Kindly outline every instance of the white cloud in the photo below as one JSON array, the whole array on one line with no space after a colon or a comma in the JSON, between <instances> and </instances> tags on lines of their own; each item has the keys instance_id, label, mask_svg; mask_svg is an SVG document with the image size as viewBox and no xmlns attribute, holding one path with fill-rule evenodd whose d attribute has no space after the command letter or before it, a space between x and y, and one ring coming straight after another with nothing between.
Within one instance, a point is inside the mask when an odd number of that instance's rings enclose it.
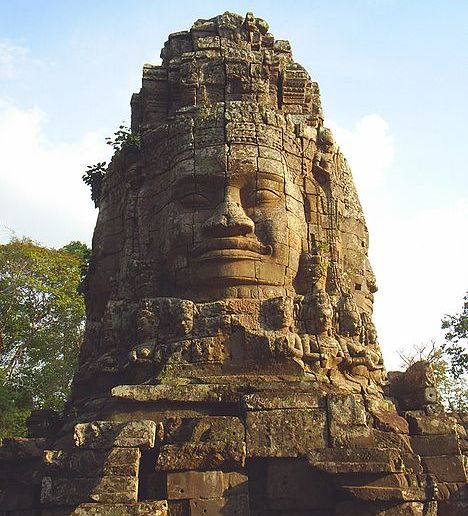
<instances>
[{"instance_id":1,"label":"white cloud","mask_svg":"<svg viewBox=\"0 0 468 516\"><path fill-rule=\"evenodd\" d=\"M9 237L10 229L18 235L24 235L50 246L59 246L76 239L90 242L97 213L93 207L88 189L80 179L87 165L108 159L109 147L105 145L104 136L98 132L86 134L77 142L55 144L47 140L44 129L46 115L37 108L22 110L13 105L0 101L0 154L2 158L0 182L0 204L2 208L0 223L0 238L4 243Z\"/></svg>"},{"instance_id":2,"label":"white cloud","mask_svg":"<svg viewBox=\"0 0 468 516\"><path fill-rule=\"evenodd\" d=\"M383 183L385 172L391 164L395 154L395 150L388 124L383 117L377 114L369 114L360 119L352 130L341 127L333 121L329 124L342 151L348 160L352 169L355 182L360 196L364 199Z\"/></svg>"},{"instance_id":3,"label":"white cloud","mask_svg":"<svg viewBox=\"0 0 468 516\"><path fill-rule=\"evenodd\" d=\"M468 289L468 241L465 234L468 223L468 199L460 197L452 206L435 206L430 209L420 207L420 192L409 193L414 202L403 210L396 196L394 203L387 200L393 198L386 193L390 182L385 183L396 152L388 124L380 115L370 114L358 121L353 129L344 128L335 123L328 124L333 130L337 141L350 163L360 199L363 205L371 237L370 260L376 274L379 290L376 294L374 319L388 370L398 368L402 364L396 351L432 341L443 342L440 321L444 314L460 312L464 292Z\"/></svg>"},{"instance_id":4,"label":"white cloud","mask_svg":"<svg viewBox=\"0 0 468 516\"><path fill-rule=\"evenodd\" d=\"M4 41L0 41L0 79L11 79L15 76L19 66L24 62L27 54L27 49L23 47L9 43Z\"/></svg>"},{"instance_id":5,"label":"white cloud","mask_svg":"<svg viewBox=\"0 0 468 516\"><path fill-rule=\"evenodd\" d=\"M387 367L396 369L400 364L396 351L404 349L409 350L415 345L432 341L443 342L443 334L440 329L441 319L445 313L455 313L461 310L463 296L468 288L468 242L465 234L468 223L468 203L462 198L452 206L442 207L425 210L417 210L403 217L396 212L382 214L381 218L373 221L371 235L373 241L371 259L379 282L379 291L376 295L375 322L379 331L380 341L387 360Z\"/></svg>"}]
</instances>

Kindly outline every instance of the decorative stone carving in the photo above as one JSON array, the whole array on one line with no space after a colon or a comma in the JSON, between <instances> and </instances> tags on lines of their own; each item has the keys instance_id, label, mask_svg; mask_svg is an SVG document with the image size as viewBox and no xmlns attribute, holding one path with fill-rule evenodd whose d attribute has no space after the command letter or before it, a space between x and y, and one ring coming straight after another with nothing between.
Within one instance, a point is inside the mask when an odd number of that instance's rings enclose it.
<instances>
[{"instance_id":1,"label":"decorative stone carving","mask_svg":"<svg viewBox=\"0 0 468 516\"><path fill-rule=\"evenodd\" d=\"M139 134L141 144L115 155L103 183L100 213L95 235L94 267L90 273L88 299L90 318L88 325L101 324L101 331L92 344L86 341L74 392L78 399L92 386L86 369L95 369L104 350L115 350L113 381L158 382L172 375L190 378L211 375L233 378L264 369L266 374L288 370L339 385L355 370L368 379L368 388L380 390L383 381L372 372L382 367L377 341L371 326L372 296L376 286L367 259L367 230L348 167L329 129L324 127L318 87L301 66L293 61L289 42L273 40L266 23L250 14L243 18L227 13L212 20L197 22L190 31L171 35L162 51L162 66L145 65L142 90L132 98L132 129ZM242 311L233 309L234 302L242 302ZM122 318L121 306L129 307Z\"/></svg>"},{"instance_id":2,"label":"decorative stone carving","mask_svg":"<svg viewBox=\"0 0 468 516\"><path fill-rule=\"evenodd\" d=\"M161 53L162 65L144 65L142 87L132 98L132 131L139 136L140 145L124 146L112 160L103 182L86 291L87 325L71 399L62 420L47 426L38 415L31 420L32 434L48 438L5 440L0 448L1 514L150 515L190 516L206 514L417 515L466 513L466 465L461 450L467 434L455 420L441 414L429 397L433 384L425 366L412 367L406 374L394 375L388 391L400 404L400 414L382 392L387 379L371 314L376 283L368 258L368 233L349 167L324 122L318 85L292 57L289 42L273 38L265 21L248 12L246 17L225 13L209 20L197 20L190 30L170 35Z\"/></svg>"}]
</instances>

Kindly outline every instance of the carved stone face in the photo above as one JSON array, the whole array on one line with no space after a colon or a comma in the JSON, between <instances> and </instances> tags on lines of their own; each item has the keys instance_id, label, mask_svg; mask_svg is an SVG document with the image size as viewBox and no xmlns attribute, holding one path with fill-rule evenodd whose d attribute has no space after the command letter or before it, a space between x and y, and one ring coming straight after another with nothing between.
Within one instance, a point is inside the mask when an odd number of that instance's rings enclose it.
<instances>
[{"instance_id":1,"label":"carved stone face","mask_svg":"<svg viewBox=\"0 0 468 516\"><path fill-rule=\"evenodd\" d=\"M161 208L157 215L157 223L161 232L163 275L175 285L175 295L204 300L216 299L222 297L252 297L269 298L292 291L292 284L298 270L299 257L306 237L306 225L301 190L292 178L299 172L290 169L283 153L270 147L233 143L228 146L220 144L195 150L195 157L175 163L163 181L168 185Z\"/></svg>"}]
</instances>

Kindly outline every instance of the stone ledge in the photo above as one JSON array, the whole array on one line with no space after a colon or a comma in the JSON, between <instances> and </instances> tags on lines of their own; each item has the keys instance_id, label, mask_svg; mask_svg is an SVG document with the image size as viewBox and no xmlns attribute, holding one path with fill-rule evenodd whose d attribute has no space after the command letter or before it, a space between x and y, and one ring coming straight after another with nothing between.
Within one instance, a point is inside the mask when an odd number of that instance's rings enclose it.
<instances>
[{"instance_id":1,"label":"stone ledge","mask_svg":"<svg viewBox=\"0 0 468 516\"><path fill-rule=\"evenodd\" d=\"M393 487L369 486L342 486L341 489L356 499L367 502L408 502L415 501L417 502L429 500L429 499L424 488L412 487L401 488Z\"/></svg>"},{"instance_id":2,"label":"stone ledge","mask_svg":"<svg viewBox=\"0 0 468 516\"><path fill-rule=\"evenodd\" d=\"M293 393L283 394L270 391L246 395L242 399L243 406L248 411L276 410L277 409L306 409L323 408L327 405L325 396L308 393Z\"/></svg>"},{"instance_id":3,"label":"stone ledge","mask_svg":"<svg viewBox=\"0 0 468 516\"><path fill-rule=\"evenodd\" d=\"M309 451L306 455L309 464L315 468L321 471L334 474L339 473L402 473L405 469L402 460L398 450L391 449L383 450L372 449L342 448L324 448L326 449Z\"/></svg>"},{"instance_id":4,"label":"stone ledge","mask_svg":"<svg viewBox=\"0 0 468 516\"><path fill-rule=\"evenodd\" d=\"M60 478L44 477L42 481L41 500L42 504L48 506L68 506L77 504L90 502L113 503L123 503L136 502L138 490L138 478L125 476L110 476L112 477L90 478L80 478L64 479Z\"/></svg>"},{"instance_id":5,"label":"stone ledge","mask_svg":"<svg viewBox=\"0 0 468 516\"><path fill-rule=\"evenodd\" d=\"M0 451L0 460L5 461L9 461L28 460L40 458L42 457L43 451L47 445L47 439L43 438L24 438L16 437L14 438L4 438L1 440Z\"/></svg>"},{"instance_id":6,"label":"stone ledge","mask_svg":"<svg viewBox=\"0 0 468 516\"><path fill-rule=\"evenodd\" d=\"M70 452L58 450L45 450L43 460L47 476L79 477L118 476L138 476L139 464L141 453L139 449L135 448L114 448L110 450L98 450L82 449Z\"/></svg>"},{"instance_id":7,"label":"stone ledge","mask_svg":"<svg viewBox=\"0 0 468 516\"><path fill-rule=\"evenodd\" d=\"M74 440L77 447L84 449L108 449L114 447L138 447L144 449L153 448L155 444L156 430L156 422L149 420L141 420L122 423L117 423L109 421L96 421L88 423L81 423L76 425L74 431Z\"/></svg>"},{"instance_id":8,"label":"stone ledge","mask_svg":"<svg viewBox=\"0 0 468 516\"><path fill-rule=\"evenodd\" d=\"M126 504L118 504L120 503L110 504L84 503L75 508L63 509L65 508L49 508L42 511L41 516L168 516L168 505L166 500L158 500L160 501L141 502Z\"/></svg>"},{"instance_id":9,"label":"stone ledge","mask_svg":"<svg viewBox=\"0 0 468 516\"><path fill-rule=\"evenodd\" d=\"M239 403L242 394L236 386L217 384L201 384L173 385L163 384L161 385L120 385L115 387L111 390L112 397L122 399L140 402L174 402L181 403L185 402L208 403Z\"/></svg>"},{"instance_id":10,"label":"stone ledge","mask_svg":"<svg viewBox=\"0 0 468 516\"><path fill-rule=\"evenodd\" d=\"M205 443L190 443L175 445L165 445L161 447L155 469L165 471L198 470L212 470L231 467L235 469L244 466L246 455L246 447L244 442L240 443L236 442L209 442Z\"/></svg>"}]
</instances>

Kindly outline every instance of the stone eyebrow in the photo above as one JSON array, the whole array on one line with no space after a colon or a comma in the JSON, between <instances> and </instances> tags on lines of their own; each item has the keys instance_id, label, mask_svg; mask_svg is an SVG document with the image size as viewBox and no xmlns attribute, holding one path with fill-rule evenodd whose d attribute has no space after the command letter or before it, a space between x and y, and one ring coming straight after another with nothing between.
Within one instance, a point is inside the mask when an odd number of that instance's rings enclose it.
<instances>
[{"instance_id":1,"label":"stone eyebrow","mask_svg":"<svg viewBox=\"0 0 468 516\"><path fill-rule=\"evenodd\" d=\"M176 179L174 184L176 188L183 187L190 184L197 184L208 185L214 182L224 182L225 178L225 174L192 173L183 175Z\"/></svg>"},{"instance_id":2,"label":"stone eyebrow","mask_svg":"<svg viewBox=\"0 0 468 516\"><path fill-rule=\"evenodd\" d=\"M257 175L257 179L260 180L267 180L276 182L283 185L284 183L284 177L281 176L276 174L266 173L268 172L259 171Z\"/></svg>"}]
</instances>

